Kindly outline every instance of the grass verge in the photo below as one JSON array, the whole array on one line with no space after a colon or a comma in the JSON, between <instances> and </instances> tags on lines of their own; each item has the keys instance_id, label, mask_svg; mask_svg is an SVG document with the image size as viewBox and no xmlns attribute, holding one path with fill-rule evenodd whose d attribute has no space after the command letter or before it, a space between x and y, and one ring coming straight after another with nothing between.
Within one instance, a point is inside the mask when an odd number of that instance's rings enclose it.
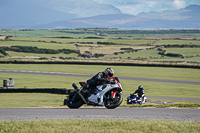
<instances>
[{"instance_id":1,"label":"grass verge","mask_svg":"<svg viewBox=\"0 0 200 133\"><path fill-rule=\"evenodd\" d=\"M64 99L66 98L66 95L53 94L39 93L0 93L0 102L1 100L0 108L9 108L26 107L45 107L49 106L50 107L54 107L63 106Z\"/></svg>"},{"instance_id":2,"label":"grass verge","mask_svg":"<svg viewBox=\"0 0 200 133\"><path fill-rule=\"evenodd\" d=\"M1 100L0 108L9 108L28 107L68 107L65 105L63 105L65 99L67 98L66 95L55 94L39 93L0 93L0 102ZM120 107L154 107L158 108L171 107L190 108L199 108L200 106L200 102L198 101L189 103L165 104L159 105L154 103L150 103L148 102L142 105L135 105L131 104L127 105L126 101L126 97L124 97L124 99ZM82 105L85 106L87 105Z\"/></svg>"},{"instance_id":3,"label":"grass verge","mask_svg":"<svg viewBox=\"0 0 200 133\"><path fill-rule=\"evenodd\" d=\"M101 133L105 132L114 133L124 133L135 132L139 132L152 133L150 132L158 133L162 132L163 133L175 133L180 132L189 133L191 132L196 133L200 132L200 122L184 122L170 121L164 120L160 121L156 120L106 120L87 120L67 119L63 119L61 120L39 120L35 121L31 120L19 121L0 121L0 132L5 132L14 133L18 132L23 133L31 132L32 133L39 133L37 132L44 133L69 133L67 132L74 133L78 132L87 133Z\"/></svg>"},{"instance_id":4,"label":"grass verge","mask_svg":"<svg viewBox=\"0 0 200 133\"><path fill-rule=\"evenodd\" d=\"M145 104L143 105L122 105L119 107L148 107L163 108L170 107L185 108L196 108L200 107L200 104L164 104L160 105L150 104Z\"/></svg>"}]
</instances>

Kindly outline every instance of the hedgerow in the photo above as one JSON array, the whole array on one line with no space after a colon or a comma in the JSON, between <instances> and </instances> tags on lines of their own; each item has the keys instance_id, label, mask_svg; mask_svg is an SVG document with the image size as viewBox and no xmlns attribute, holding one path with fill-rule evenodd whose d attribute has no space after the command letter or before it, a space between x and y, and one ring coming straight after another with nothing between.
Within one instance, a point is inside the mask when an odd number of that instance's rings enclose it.
<instances>
[{"instance_id":1,"label":"hedgerow","mask_svg":"<svg viewBox=\"0 0 200 133\"><path fill-rule=\"evenodd\" d=\"M29 46L13 46L9 47L1 47L0 49L0 53L1 53L5 56L6 56L9 54L5 52L7 51L22 52L28 53L32 53L45 54L56 54L61 53L68 54L75 53L79 54L79 51L78 50L64 49L60 49L56 50L52 49L41 48Z\"/></svg>"}]
</instances>

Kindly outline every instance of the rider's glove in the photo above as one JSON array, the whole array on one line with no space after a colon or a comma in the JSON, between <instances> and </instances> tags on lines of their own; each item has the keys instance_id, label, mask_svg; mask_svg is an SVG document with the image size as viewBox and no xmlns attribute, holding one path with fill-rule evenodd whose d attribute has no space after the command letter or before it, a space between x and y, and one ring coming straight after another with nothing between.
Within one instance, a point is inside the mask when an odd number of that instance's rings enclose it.
<instances>
[{"instance_id":1,"label":"rider's glove","mask_svg":"<svg viewBox=\"0 0 200 133\"><path fill-rule=\"evenodd\" d=\"M107 78L106 80L107 82L111 82L111 80Z\"/></svg>"}]
</instances>

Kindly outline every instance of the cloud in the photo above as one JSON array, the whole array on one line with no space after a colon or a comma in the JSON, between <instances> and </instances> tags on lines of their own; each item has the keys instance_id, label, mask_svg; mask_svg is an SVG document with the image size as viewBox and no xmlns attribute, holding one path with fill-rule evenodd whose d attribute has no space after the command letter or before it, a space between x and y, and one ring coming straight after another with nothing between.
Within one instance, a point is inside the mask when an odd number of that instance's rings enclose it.
<instances>
[{"instance_id":1,"label":"cloud","mask_svg":"<svg viewBox=\"0 0 200 133\"><path fill-rule=\"evenodd\" d=\"M143 10L144 6L142 4L139 4L135 5L127 5L115 6L121 10L121 12L122 12L126 14L131 14L136 15L141 12L145 10Z\"/></svg>"},{"instance_id":2,"label":"cloud","mask_svg":"<svg viewBox=\"0 0 200 133\"><path fill-rule=\"evenodd\" d=\"M193 4L200 4L200 0L92 0L90 1L94 1L100 4L107 4L112 5L116 7L122 11L124 13L131 14L135 15L141 12L148 12L153 11L160 12L164 10L176 10L181 8L185 8L185 7L190 5Z\"/></svg>"},{"instance_id":3,"label":"cloud","mask_svg":"<svg viewBox=\"0 0 200 133\"><path fill-rule=\"evenodd\" d=\"M165 4L163 3L166 3L166 0L92 0L94 1L101 4L109 4L114 6L121 10L123 13L136 15L141 12L159 11L162 11L163 7L161 6ZM167 1L173 2L173 0L169 0ZM168 7L164 7L165 10Z\"/></svg>"},{"instance_id":4,"label":"cloud","mask_svg":"<svg viewBox=\"0 0 200 133\"><path fill-rule=\"evenodd\" d=\"M186 7L186 2L183 0L174 0L173 3L174 7L177 9L183 8Z\"/></svg>"}]
</instances>

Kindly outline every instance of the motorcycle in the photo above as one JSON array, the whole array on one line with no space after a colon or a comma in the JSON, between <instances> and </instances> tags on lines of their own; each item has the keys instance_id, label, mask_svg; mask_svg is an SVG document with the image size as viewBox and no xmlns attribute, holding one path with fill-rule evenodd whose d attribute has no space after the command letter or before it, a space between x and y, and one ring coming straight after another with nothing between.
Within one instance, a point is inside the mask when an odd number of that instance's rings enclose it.
<instances>
[{"instance_id":1,"label":"motorcycle","mask_svg":"<svg viewBox=\"0 0 200 133\"><path fill-rule=\"evenodd\" d=\"M119 77L111 77L112 81L111 80L110 84L104 84L96 86L97 90L96 88L95 92L90 90L86 87L88 85L84 82L79 82L79 83L81 86L80 90L77 85L74 82L72 85L75 91L70 93L66 101L66 105L70 108L72 109L76 109L80 107L84 104L95 106L104 106L108 109L113 109L117 107L122 103L123 99L122 95L123 91L122 87L118 78Z\"/></svg>"},{"instance_id":2,"label":"motorcycle","mask_svg":"<svg viewBox=\"0 0 200 133\"><path fill-rule=\"evenodd\" d=\"M129 94L131 95L127 97L127 104L140 104L140 105L145 103L147 99L147 97L145 96L142 98L138 98L138 95L136 94Z\"/></svg>"}]
</instances>

